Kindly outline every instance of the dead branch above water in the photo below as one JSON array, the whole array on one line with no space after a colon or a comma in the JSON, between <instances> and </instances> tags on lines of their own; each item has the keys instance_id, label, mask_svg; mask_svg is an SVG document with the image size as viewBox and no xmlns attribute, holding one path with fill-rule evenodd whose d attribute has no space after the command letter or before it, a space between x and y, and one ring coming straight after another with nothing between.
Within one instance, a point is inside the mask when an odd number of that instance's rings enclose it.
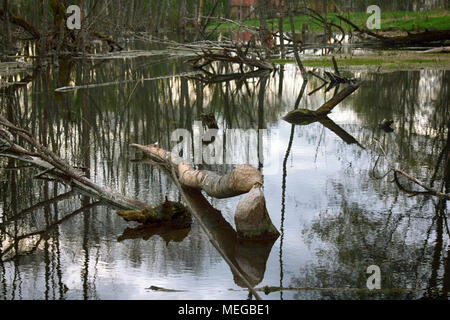
<instances>
[{"instance_id":1,"label":"dead branch above water","mask_svg":"<svg viewBox=\"0 0 450 320\"><path fill-rule=\"evenodd\" d=\"M264 194L261 189L263 182L263 178L261 172L257 169L249 165L239 165L229 173L224 175L220 175L214 172L206 170L196 170L181 158L165 150L152 145L146 146L135 144L131 145L140 150L160 167L167 174L175 181L185 188L191 188L197 190L202 190L212 197L219 198L226 198L244 194L246 195L239 201L235 214L236 227L238 234L241 238L258 240L278 238L279 234L278 230L274 226L267 211ZM184 191L179 188L182 193Z\"/></svg>"}]
</instances>

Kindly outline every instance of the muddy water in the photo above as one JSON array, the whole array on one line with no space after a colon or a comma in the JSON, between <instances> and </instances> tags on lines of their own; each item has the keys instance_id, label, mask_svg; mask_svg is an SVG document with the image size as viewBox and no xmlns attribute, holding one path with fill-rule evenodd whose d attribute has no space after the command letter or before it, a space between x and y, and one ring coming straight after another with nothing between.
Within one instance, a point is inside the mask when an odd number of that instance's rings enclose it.
<instances>
[{"instance_id":1,"label":"muddy water","mask_svg":"<svg viewBox=\"0 0 450 320\"><path fill-rule=\"evenodd\" d=\"M295 107L316 109L334 94L334 89L307 95L322 83L312 78L307 84L304 95L299 99L303 80L293 64L286 64L283 70L267 77L204 85L198 80L182 77L135 82L129 80L164 76L190 71L184 62L162 55L104 60L60 61L59 69L35 70L28 83L1 99L2 112L34 133L40 142L59 152L62 157L85 169L92 180L156 206L167 198L178 201L180 196L174 184L156 168L130 161L141 156L129 147L130 143L150 144L158 141L161 147L169 148L170 134L177 128L190 129L201 113L214 113L221 129L265 129L269 139L262 140L265 156L263 163L251 162L262 170L268 211L281 236L273 243L256 246L236 242L232 233L234 211L240 197L224 200L208 199L224 218L224 231L219 240L255 288L273 287L270 293L259 292L264 299L359 299L363 298L414 299L425 297L448 297L450 265L446 202L424 195L410 197L391 182L392 174L379 180L390 167L386 159L377 160L380 152L373 139L381 141L391 161L411 174L437 189L445 188L444 173L449 164L443 152L447 142L450 90L450 71L426 70L378 73L361 70L348 75L364 80L360 89L336 108L326 124L293 125L280 119ZM189 229L166 232L127 235L124 229L136 227L117 216L114 209L56 182L34 178L38 171L14 160L0 158L0 215L2 259L0 266L0 299L247 299L249 294L243 283L213 246L196 220ZM367 267L378 265L381 273L381 291L367 291ZM57 87L107 83L111 84L55 93ZM385 132L377 126L384 118L394 120L393 132ZM231 165L213 165L214 171L229 172ZM253 151L246 141L244 147ZM409 188L416 188L401 180Z\"/></svg>"}]
</instances>

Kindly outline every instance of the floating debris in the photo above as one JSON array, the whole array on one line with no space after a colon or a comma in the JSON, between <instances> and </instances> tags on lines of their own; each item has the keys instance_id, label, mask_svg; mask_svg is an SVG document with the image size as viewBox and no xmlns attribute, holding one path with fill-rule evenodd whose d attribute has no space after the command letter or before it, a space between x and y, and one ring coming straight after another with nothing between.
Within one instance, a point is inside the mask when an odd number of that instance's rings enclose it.
<instances>
[{"instance_id":1,"label":"floating debris","mask_svg":"<svg viewBox=\"0 0 450 320\"><path fill-rule=\"evenodd\" d=\"M170 289L165 288L156 286L151 285L153 286L151 286L145 289L148 290L164 292L186 292L186 290L182 290Z\"/></svg>"},{"instance_id":2,"label":"floating debris","mask_svg":"<svg viewBox=\"0 0 450 320\"><path fill-rule=\"evenodd\" d=\"M149 81L174 78L192 76L201 73L199 70L194 72L186 72L174 75L170 75L155 77L138 79L118 81L101 83L76 86L67 86L58 88L53 91L57 92L65 92L74 91L80 89L88 89L108 86L121 84L138 82Z\"/></svg>"}]
</instances>

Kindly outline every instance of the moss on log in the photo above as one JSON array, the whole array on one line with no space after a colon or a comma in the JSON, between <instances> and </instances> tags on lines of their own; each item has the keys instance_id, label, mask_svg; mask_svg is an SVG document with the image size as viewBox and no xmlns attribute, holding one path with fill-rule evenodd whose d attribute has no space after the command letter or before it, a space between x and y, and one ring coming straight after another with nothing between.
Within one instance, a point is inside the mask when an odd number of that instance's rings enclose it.
<instances>
[{"instance_id":1,"label":"moss on log","mask_svg":"<svg viewBox=\"0 0 450 320\"><path fill-rule=\"evenodd\" d=\"M160 205L152 208L146 208L142 210L121 210L117 211L117 214L127 221L133 221L148 225L160 225L166 222L181 221L190 221L191 217L189 211L181 204L176 202L168 201L166 198L166 201Z\"/></svg>"}]
</instances>

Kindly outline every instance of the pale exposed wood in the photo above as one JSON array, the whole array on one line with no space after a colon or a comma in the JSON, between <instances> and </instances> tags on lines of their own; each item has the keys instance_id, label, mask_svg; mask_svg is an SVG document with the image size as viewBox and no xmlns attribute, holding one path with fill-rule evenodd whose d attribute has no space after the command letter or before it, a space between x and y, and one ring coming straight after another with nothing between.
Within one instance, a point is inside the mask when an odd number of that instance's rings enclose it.
<instances>
[{"instance_id":1,"label":"pale exposed wood","mask_svg":"<svg viewBox=\"0 0 450 320\"><path fill-rule=\"evenodd\" d=\"M239 202L236 209L234 218L237 231L239 237L242 238L264 239L273 238L277 238L280 234L273 224L267 211L265 199L264 195L259 185L255 185Z\"/></svg>"}]
</instances>

